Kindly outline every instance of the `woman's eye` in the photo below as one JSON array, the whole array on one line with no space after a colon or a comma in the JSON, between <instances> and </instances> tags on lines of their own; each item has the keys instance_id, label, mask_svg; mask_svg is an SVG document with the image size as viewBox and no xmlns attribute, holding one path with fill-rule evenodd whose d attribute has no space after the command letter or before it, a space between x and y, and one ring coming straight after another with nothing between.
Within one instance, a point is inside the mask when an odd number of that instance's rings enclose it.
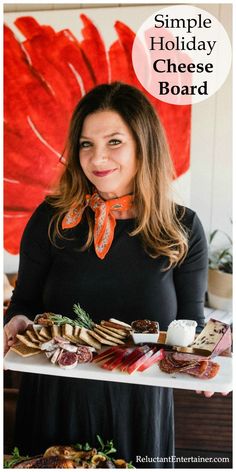
<instances>
[{"instance_id":1,"label":"woman's eye","mask_svg":"<svg viewBox=\"0 0 236 472\"><path fill-rule=\"evenodd\" d=\"M121 141L117 139L113 139L109 141L109 145L110 143L113 147L113 144L115 146L121 144Z\"/></svg>"},{"instance_id":2,"label":"woman's eye","mask_svg":"<svg viewBox=\"0 0 236 472\"><path fill-rule=\"evenodd\" d=\"M80 142L80 149L85 149L90 147L91 145L91 143L87 141L84 141Z\"/></svg>"}]
</instances>

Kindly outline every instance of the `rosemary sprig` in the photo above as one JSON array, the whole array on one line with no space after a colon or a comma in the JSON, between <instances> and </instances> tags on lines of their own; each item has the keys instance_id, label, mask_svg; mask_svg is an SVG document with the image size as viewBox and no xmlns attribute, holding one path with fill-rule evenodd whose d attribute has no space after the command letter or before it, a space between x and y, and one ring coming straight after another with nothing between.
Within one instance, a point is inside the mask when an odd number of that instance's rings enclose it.
<instances>
[{"instance_id":1,"label":"rosemary sprig","mask_svg":"<svg viewBox=\"0 0 236 472\"><path fill-rule=\"evenodd\" d=\"M94 323L89 314L85 312L85 310L81 307L79 303L73 305L73 310L77 316L77 318L73 321L76 321L77 325L88 329L92 329L94 325Z\"/></svg>"},{"instance_id":2,"label":"rosemary sprig","mask_svg":"<svg viewBox=\"0 0 236 472\"><path fill-rule=\"evenodd\" d=\"M76 320L72 320L71 318L57 314L50 314L48 316L53 323L57 325L69 324L73 326L76 326L77 324Z\"/></svg>"},{"instance_id":3,"label":"rosemary sprig","mask_svg":"<svg viewBox=\"0 0 236 472\"><path fill-rule=\"evenodd\" d=\"M72 319L69 317L58 314L51 313L47 313L47 317L55 324L61 326L59 325L69 324L73 326L78 326L83 327L88 329L92 329L94 325L94 323L89 314L85 312L85 310L81 307L79 303L73 305L73 310L76 314L76 318Z\"/></svg>"}]
</instances>

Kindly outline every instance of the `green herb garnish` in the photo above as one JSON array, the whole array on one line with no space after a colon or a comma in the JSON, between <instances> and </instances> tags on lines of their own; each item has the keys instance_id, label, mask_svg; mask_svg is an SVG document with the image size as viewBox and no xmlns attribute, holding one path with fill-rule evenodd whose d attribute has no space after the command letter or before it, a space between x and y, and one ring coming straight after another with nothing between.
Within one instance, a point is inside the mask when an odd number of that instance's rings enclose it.
<instances>
[{"instance_id":1,"label":"green herb garnish","mask_svg":"<svg viewBox=\"0 0 236 472\"><path fill-rule=\"evenodd\" d=\"M48 314L48 318L55 324L61 326L59 325L69 324L73 326L75 326L77 325L76 320L72 320L71 318L61 315L51 313L53 314Z\"/></svg>"},{"instance_id":2,"label":"green herb garnish","mask_svg":"<svg viewBox=\"0 0 236 472\"><path fill-rule=\"evenodd\" d=\"M73 326L77 326L82 327L89 329L93 329L94 323L89 314L85 312L85 310L78 304L73 304L73 310L76 315L76 318L74 319L69 318L69 317L58 314L51 313L47 313L47 317L55 324L61 326L59 325L69 324Z\"/></svg>"},{"instance_id":3,"label":"green herb garnish","mask_svg":"<svg viewBox=\"0 0 236 472\"><path fill-rule=\"evenodd\" d=\"M77 316L77 318L73 321L76 321L78 326L80 326L88 329L92 329L94 325L94 323L88 313L86 313L84 309L83 310L79 303L73 305L73 310Z\"/></svg>"},{"instance_id":4,"label":"green herb garnish","mask_svg":"<svg viewBox=\"0 0 236 472\"><path fill-rule=\"evenodd\" d=\"M134 469L135 468L132 463L132 462L131 460L128 464L127 462L127 468L131 468Z\"/></svg>"},{"instance_id":5,"label":"green herb garnish","mask_svg":"<svg viewBox=\"0 0 236 472\"><path fill-rule=\"evenodd\" d=\"M99 451L99 453L101 453L107 457L109 459L110 459L109 455L114 453L117 452L116 448L114 447L113 442L112 440L108 441L108 439L106 443L104 443L102 439L98 434L97 437L99 443L101 447L101 448Z\"/></svg>"},{"instance_id":6,"label":"green herb garnish","mask_svg":"<svg viewBox=\"0 0 236 472\"><path fill-rule=\"evenodd\" d=\"M24 460L30 459L30 457L28 456L20 456L19 449L16 447L15 446L12 452L11 457L12 458L4 460L4 468L11 468L19 462L20 462Z\"/></svg>"}]
</instances>

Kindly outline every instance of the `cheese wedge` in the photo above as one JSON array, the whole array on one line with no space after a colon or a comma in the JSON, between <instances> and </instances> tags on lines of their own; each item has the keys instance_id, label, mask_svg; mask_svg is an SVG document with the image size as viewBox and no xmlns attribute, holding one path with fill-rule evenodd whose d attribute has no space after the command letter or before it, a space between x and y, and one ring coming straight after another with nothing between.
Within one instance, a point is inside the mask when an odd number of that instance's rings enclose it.
<instances>
[{"instance_id":1,"label":"cheese wedge","mask_svg":"<svg viewBox=\"0 0 236 472\"><path fill-rule=\"evenodd\" d=\"M195 348L207 350L211 353L211 357L218 355L227 349L231 347L232 338L231 335L231 330L229 325L222 322L214 319L210 319L207 323L204 328L195 340L193 344L191 344L191 348Z\"/></svg>"}]
</instances>

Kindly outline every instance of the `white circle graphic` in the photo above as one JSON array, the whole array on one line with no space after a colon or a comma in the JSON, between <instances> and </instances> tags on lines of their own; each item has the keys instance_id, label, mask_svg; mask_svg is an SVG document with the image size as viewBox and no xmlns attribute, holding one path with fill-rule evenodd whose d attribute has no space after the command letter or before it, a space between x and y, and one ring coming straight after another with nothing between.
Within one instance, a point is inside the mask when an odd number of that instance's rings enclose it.
<instances>
[{"instance_id":1,"label":"white circle graphic","mask_svg":"<svg viewBox=\"0 0 236 472\"><path fill-rule=\"evenodd\" d=\"M200 102L212 96L223 84L230 70L231 64L231 44L227 33L218 19L205 10L190 5L179 5L164 8L153 13L142 25L138 31L135 38L132 51L132 61L137 78L145 89L152 95L162 101L178 105L186 105Z\"/></svg>"}]
</instances>

